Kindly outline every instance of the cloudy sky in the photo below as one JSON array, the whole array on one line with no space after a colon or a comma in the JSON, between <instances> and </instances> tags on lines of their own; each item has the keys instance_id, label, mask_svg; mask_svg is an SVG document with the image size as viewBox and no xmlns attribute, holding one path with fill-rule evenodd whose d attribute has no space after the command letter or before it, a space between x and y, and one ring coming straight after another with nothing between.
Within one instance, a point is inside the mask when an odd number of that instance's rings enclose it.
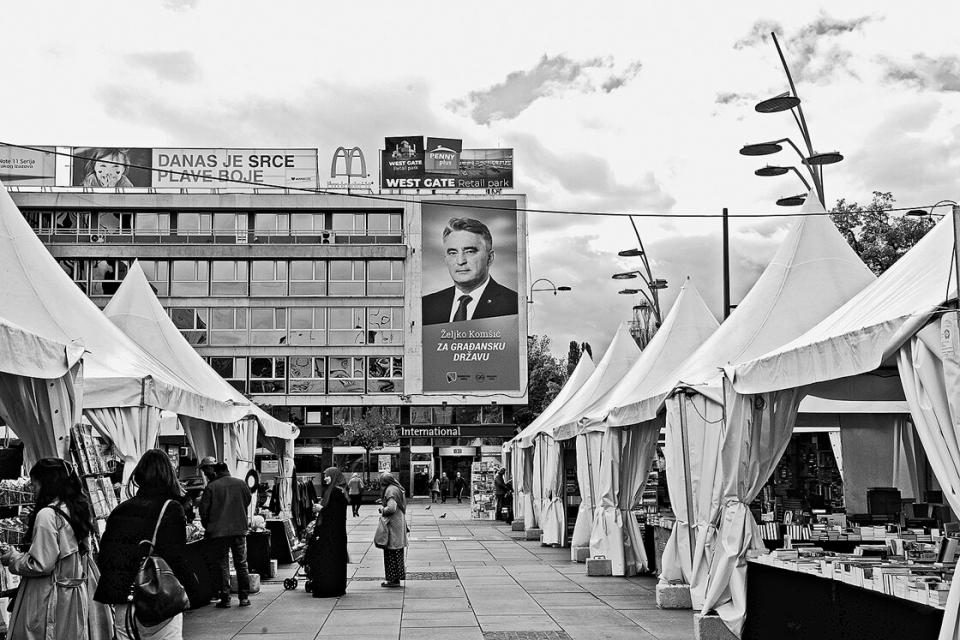
<instances>
[{"instance_id":1,"label":"cloudy sky","mask_svg":"<svg viewBox=\"0 0 960 640\"><path fill-rule=\"evenodd\" d=\"M757 115L752 104L788 88L768 32L777 31L795 79L817 150L840 150L847 159L826 174L827 199L869 200L871 190L893 191L899 205L914 206L960 196L960 64L956 35L960 2L888 2L794 3L788 8L765 3L517 2L331 2L172 0L133 3L88 1L9 3L4 8L4 91L0 106L0 140L32 144L127 146L316 146L324 158L339 145L378 149L385 135L421 134L463 138L467 147L515 147L518 188L535 208L658 213L784 213L772 201L803 191L794 177L758 178L751 173L765 161L737 155L744 143L799 135L788 114ZM635 266L615 253L636 244L627 219L530 214L530 275L574 287L557 297L537 293L531 332L550 334L559 353L572 338L603 349L636 300L621 295L609 274ZM718 316L721 302L720 221L664 217L637 219L657 276L670 280L664 302L671 304L683 276L691 275ZM731 233L733 302L748 290L784 235L784 219L734 220ZM796 160L784 151L780 164Z\"/></svg>"}]
</instances>

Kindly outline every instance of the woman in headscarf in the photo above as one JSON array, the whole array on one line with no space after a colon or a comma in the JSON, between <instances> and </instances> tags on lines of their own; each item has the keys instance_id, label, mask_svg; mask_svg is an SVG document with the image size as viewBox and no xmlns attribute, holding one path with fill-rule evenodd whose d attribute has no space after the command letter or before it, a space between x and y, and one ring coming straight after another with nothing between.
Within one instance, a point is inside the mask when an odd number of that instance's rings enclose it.
<instances>
[{"instance_id":1,"label":"woman in headscarf","mask_svg":"<svg viewBox=\"0 0 960 640\"><path fill-rule=\"evenodd\" d=\"M313 597L320 598L341 596L346 592L348 558L346 526L346 512L348 503L346 479L338 467L330 467L323 472L320 510L306 552L306 559Z\"/></svg>"},{"instance_id":2,"label":"woman in headscarf","mask_svg":"<svg viewBox=\"0 0 960 640\"><path fill-rule=\"evenodd\" d=\"M401 581L405 579L405 571L404 556L407 545L407 528L405 518L406 501L404 491L396 478L391 473L383 473L380 477L380 483L382 488L381 507L380 511L388 532L388 540L384 548L385 582L381 583L381 587L396 588L401 586Z\"/></svg>"}]
</instances>

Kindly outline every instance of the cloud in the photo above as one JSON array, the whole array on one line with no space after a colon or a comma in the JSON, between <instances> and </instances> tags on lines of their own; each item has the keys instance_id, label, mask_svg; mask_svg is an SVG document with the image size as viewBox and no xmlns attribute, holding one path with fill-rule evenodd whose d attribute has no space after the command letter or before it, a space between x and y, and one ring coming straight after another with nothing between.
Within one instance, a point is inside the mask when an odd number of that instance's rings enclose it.
<instances>
[{"instance_id":1,"label":"cloud","mask_svg":"<svg viewBox=\"0 0 960 640\"><path fill-rule=\"evenodd\" d=\"M771 32L775 32L782 36L783 32L782 26L777 21L761 20L754 23L751 28L748 34L739 40L734 45L734 49L738 50L755 46L769 41Z\"/></svg>"},{"instance_id":2,"label":"cloud","mask_svg":"<svg viewBox=\"0 0 960 640\"><path fill-rule=\"evenodd\" d=\"M724 92L716 94L715 102L722 105L735 104L739 105L755 101L756 99L756 95L751 93L731 92Z\"/></svg>"},{"instance_id":3,"label":"cloud","mask_svg":"<svg viewBox=\"0 0 960 640\"><path fill-rule=\"evenodd\" d=\"M125 61L129 66L150 71L159 79L179 83L189 83L198 79L200 75L200 69L193 54L187 51L174 51L172 52L150 52L130 54L125 56Z\"/></svg>"},{"instance_id":4,"label":"cloud","mask_svg":"<svg viewBox=\"0 0 960 640\"><path fill-rule=\"evenodd\" d=\"M532 69L509 72L504 81L485 89L470 92L466 97L452 101L446 106L452 111L467 112L477 124L488 125L497 120L511 120L519 115L538 99L553 96L569 90L576 90L586 93L596 91L598 82L594 77L597 71L613 69L613 62L607 58L593 58L580 61L573 60L562 54L550 57L545 54ZM642 66L639 61L631 62L622 72L610 72L599 84L599 89L607 93L616 90L637 76Z\"/></svg>"},{"instance_id":5,"label":"cloud","mask_svg":"<svg viewBox=\"0 0 960 640\"><path fill-rule=\"evenodd\" d=\"M956 55L948 55L937 57L931 57L924 54L915 54L909 63L902 63L883 58L879 60L886 66L885 79L889 81L904 83L922 89L953 92L960 91L960 58Z\"/></svg>"},{"instance_id":6,"label":"cloud","mask_svg":"<svg viewBox=\"0 0 960 640\"><path fill-rule=\"evenodd\" d=\"M172 11L182 12L188 10L196 8L199 4L199 0L163 0L162 5L164 8Z\"/></svg>"}]
</instances>

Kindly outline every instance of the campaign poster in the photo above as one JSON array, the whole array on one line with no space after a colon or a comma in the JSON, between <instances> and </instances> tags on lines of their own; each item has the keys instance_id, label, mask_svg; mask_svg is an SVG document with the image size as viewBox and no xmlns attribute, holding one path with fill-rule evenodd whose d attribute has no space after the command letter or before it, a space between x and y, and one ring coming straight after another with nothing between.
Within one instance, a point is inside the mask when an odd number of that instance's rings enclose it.
<instances>
[{"instance_id":1,"label":"campaign poster","mask_svg":"<svg viewBox=\"0 0 960 640\"><path fill-rule=\"evenodd\" d=\"M23 149L11 146L0 146L0 182L8 186L54 186L56 162L55 147L37 147L29 149Z\"/></svg>"},{"instance_id":2,"label":"campaign poster","mask_svg":"<svg viewBox=\"0 0 960 640\"><path fill-rule=\"evenodd\" d=\"M317 189L318 183L317 149L191 148L155 148L153 152L153 166L155 170L153 186L159 188L190 188L271 187Z\"/></svg>"},{"instance_id":3,"label":"campaign poster","mask_svg":"<svg viewBox=\"0 0 960 640\"><path fill-rule=\"evenodd\" d=\"M115 188L152 187L153 149L146 148L74 147L72 151L72 186Z\"/></svg>"},{"instance_id":4,"label":"campaign poster","mask_svg":"<svg viewBox=\"0 0 960 640\"><path fill-rule=\"evenodd\" d=\"M506 189L513 188L514 158L513 149L465 149L460 153L459 166L459 175L456 182L456 189Z\"/></svg>"},{"instance_id":5,"label":"campaign poster","mask_svg":"<svg viewBox=\"0 0 960 640\"><path fill-rule=\"evenodd\" d=\"M459 160L462 147L462 140L445 138L432 138L428 137L425 155L425 174L435 174L459 176Z\"/></svg>"},{"instance_id":6,"label":"campaign poster","mask_svg":"<svg viewBox=\"0 0 960 640\"><path fill-rule=\"evenodd\" d=\"M423 392L520 392L520 317L519 276L520 270L518 246L522 240L515 200L448 200L422 203L422 286Z\"/></svg>"}]
</instances>

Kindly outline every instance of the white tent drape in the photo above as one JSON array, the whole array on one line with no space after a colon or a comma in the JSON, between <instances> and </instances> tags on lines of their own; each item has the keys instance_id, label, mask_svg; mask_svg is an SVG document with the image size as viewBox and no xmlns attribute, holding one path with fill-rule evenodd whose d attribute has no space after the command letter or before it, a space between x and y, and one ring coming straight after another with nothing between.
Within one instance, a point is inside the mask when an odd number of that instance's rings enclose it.
<instances>
[{"instance_id":1,"label":"white tent drape","mask_svg":"<svg viewBox=\"0 0 960 640\"><path fill-rule=\"evenodd\" d=\"M740 395L726 384L726 413L720 455L721 501L722 509L717 540L711 562L703 606L703 611L716 610L732 632L740 637L746 613L746 552L751 549L765 550L758 525L748 507L770 477L790 441L803 391L794 389L758 395Z\"/></svg>"},{"instance_id":2,"label":"white tent drape","mask_svg":"<svg viewBox=\"0 0 960 640\"><path fill-rule=\"evenodd\" d=\"M839 431L828 432L829 440L835 459L838 470L842 481L844 477L843 456L842 452L841 435Z\"/></svg>"},{"instance_id":3,"label":"white tent drape","mask_svg":"<svg viewBox=\"0 0 960 640\"><path fill-rule=\"evenodd\" d=\"M676 520L662 557L661 580L669 583L690 585L691 601L694 609L702 608L708 572L716 538L716 523L718 519L720 487L716 482L719 472L719 459L723 406L701 394L686 396L683 392L666 399L666 431L664 451L666 462L669 494ZM681 410L687 423L690 476L689 480L693 512L692 517L687 511L687 480L684 476L684 452L681 434ZM694 548L691 553L689 522L693 521Z\"/></svg>"},{"instance_id":4,"label":"white tent drape","mask_svg":"<svg viewBox=\"0 0 960 640\"><path fill-rule=\"evenodd\" d=\"M917 501L922 501L918 457L918 453L914 439L914 430L912 422L904 416L898 416L894 428L894 453L892 486L900 489L902 498L907 499L913 498Z\"/></svg>"},{"instance_id":5,"label":"white tent drape","mask_svg":"<svg viewBox=\"0 0 960 640\"><path fill-rule=\"evenodd\" d=\"M905 394L917 432L926 453L930 468L943 490L943 494L954 513L960 513L960 413L960 355L953 349L944 356L940 343L939 323L935 321L924 328L901 347L898 357L898 366ZM960 580L953 579L938 640L957 640L960 636ZM941 323L948 318L940 318Z\"/></svg>"},{"instance_id":6,"label":"white tent drape","mask_svg":"<svg viewBox=\"0 0 960 640\"><path fill-rule=\"evenodd\" d=\"M659 432L657 428L611 428L602 434L601 466L594 517L590 540L590 556L603 556L611 560L612 574L619 576L631 576L647 569L648 561L643 545L641 530L631 510L641 498L655 451Z\"/></svg>"},{"instance_id":7,"label":"white tent drape","mask_svg":"<svg viewBox=\"0 0 960 640\"><path fill-rule=\"evenodd\" d=\"M526 448L518 448L520 460L522 467L522 496L521 494L523 519L526 530L537 526L537 512L533 495L534 489L535 465L535 449L531 447Z\"/></svg>"},{"instance_id":8,"label":"white tent drape","mask_svg":"<svg viewBox=\"0 0 960 640\"><path fill-rule=\"evenodd\" d=\"M581 498L579 508L571 541L571 559L576 560L577 548L590 547L590 541L595 503L595 494L599 483L601 446L603 433L598 430L577 435L576 440L577 464L577 475Z\"/></svg>"},{"instance_id":9,"label":"white tent drape","mask_svg":"<svg viewBox=\"0 0 960 640\"><path fill-rule=\"evenodd\" d=\"M79 421L82 402L82 364L78 361L62 377L54 379L41 379L0 372L0 415L13 429L24 443L24 465L28 471L42 457L52 457L69 458L70 427Z\"/></svg>"},{"instance_id":10,"label":"white tent drape","mask_svg":"<svg viewBox=\"0 0 960 640\"><path fill-rule=\"evenodd\" d=\"M213 457L218 460L223 460L226 452L224 448L224 430L229 426L222 423L214 423L180 414L179 419L192 449L199 460L208 456Z\"/></svg>"},{"instance_id":11,"label":"white tent drape","mask_svg":"<svg viewBox=\"0 0 960 640\"><path fill-rule=\"evenodd\" d=\"M258 424L255 418L249 416L230 425L226 459L231 475L238 478L244 478L250 469L254 469L258 428Z\"/></svg>"},{"instance_id":12,"label":"white tent drape","mask_svg":"<svg viewBox=\"0 0 960 640\"><path fill-rule=\"evenodd\" d=\"M292 481L294 469L294 441L289 439L268 437L262 437L261 441L266 448L278 458L278 470L276 478L279 485L279 499L283 512L289 515L292 502Z\"/></svg>"},{"instance_id":13,"label":"white tent drape","mask_svg":"<svg viewBox=\"0 0 960 640\"><path fill-rule=\"evenodd\" d=\"M564 545L566 536L566 526L565 505L563 499L563 489L564 477L562 444L555 439L542 435L539 439L545 450L545 464L543 470L543 497L540 527L542 531L542 544L549 544Z\"/></svg>"},{"instance_id":14,"label":"white tent drape","mask_svg":"<svg viewBox=\"0 0 960 640\"><path fill-rule=\"evenodd\" d=\"M159 434L161 409L151 406L140 406L138 407L124 407L85 409L84 415L101 435L111 442L124 461L123 485L127 485L137 463L146 451L156 446Z\"/></svg>"},{"instance_id":15,"label":"white tent drape","mask_svg":"<svg viewBox=\"0 0 960 640\"><path fill-rule=\"evenodd\" d=\"M539 527L543 521L544 500L545 492L545 475L546 459L547 453L544 444L544 437L537 437L532 448L533 456L531 500L533 506L534 524L526 523L526 529Z\"/></svg>"}]
</instances>

